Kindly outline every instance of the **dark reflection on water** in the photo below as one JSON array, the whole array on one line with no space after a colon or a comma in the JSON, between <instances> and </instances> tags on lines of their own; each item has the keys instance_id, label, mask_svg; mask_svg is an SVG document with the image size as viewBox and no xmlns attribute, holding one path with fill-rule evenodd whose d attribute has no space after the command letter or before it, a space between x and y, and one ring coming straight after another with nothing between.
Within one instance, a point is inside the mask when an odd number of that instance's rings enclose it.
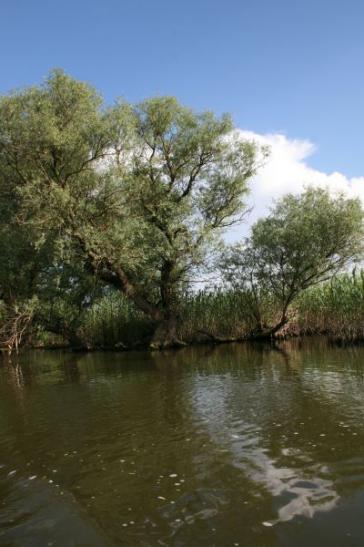
<instances>
[{"instance_id":1,"label":"dark reflection on water","mask_svg":"<svg viewBox=\"0 0 364 547\"><path fill-rule=\"evenodd\" d=\"M114 545L137 546L227 546L262 547L295 546L364 546L364 348L339 349L327 347L323 340L284 343L277 348L248 345L192 348L163 354L75 354L41 351L24 354L17 363L0 362L0 546L93 546Z\"/></svg>"}]
</instances>

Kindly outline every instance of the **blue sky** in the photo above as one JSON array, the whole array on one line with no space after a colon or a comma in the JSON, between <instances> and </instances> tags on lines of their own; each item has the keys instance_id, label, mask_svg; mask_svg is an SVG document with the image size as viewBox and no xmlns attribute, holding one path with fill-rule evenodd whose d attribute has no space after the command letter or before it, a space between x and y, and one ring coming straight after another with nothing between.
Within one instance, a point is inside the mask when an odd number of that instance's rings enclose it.
<instances>
[{"instance_id":1,"label":"blue sky","mask_svg":"<svg viewBox=\"0 0 364 547\"><path fill-rule=\"evenodd\" d=\"M154 94L171 94L196 109L211 109L218 113L231 112L237 125L258 134L281 133L288 139L308 140L316 145L317 150L307 161L312 168L328 173L338 171L350 178L364 175L363 132L364 108L364 35L362 29L364 18L364 2L357 0L304 0L154 0L2 0L0 26L0 88L2 92L33 83L39 83L52 67L61 67L74 76L91 82L102 92L108 102L121 95L133 102Z\"/></svg>"}]
</instances>

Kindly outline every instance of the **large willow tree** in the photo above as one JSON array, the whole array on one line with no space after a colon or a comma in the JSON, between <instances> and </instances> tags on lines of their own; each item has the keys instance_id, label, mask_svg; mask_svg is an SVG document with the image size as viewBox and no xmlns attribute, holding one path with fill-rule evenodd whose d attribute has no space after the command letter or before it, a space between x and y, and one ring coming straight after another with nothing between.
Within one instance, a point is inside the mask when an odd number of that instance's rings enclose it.
<instances>
[{"instance_id":1,"label":"large willow tree","mask_svg":"<svg viewBox=\"0 0 364 547\"><path fill-rule=\"evenodd\" d=\"M74 80L60 71L54 71L42 86L25 89L3 97L0 102L0 186L13 200L11 221L14 225L26 227L36 250L52 242L52 250L65 260L76 252L87 268L101 280L121 291L141 310L155 322L156 328L152 346L164 347L178 343L177 330L180 295L206 259L206 254L217 241L221 230L242 218L248 179L256 172L256 149L253 143L244 141L234 132L231 120L227 115L217 119L210 111L198 114L180 105L174 98L165 97L149 99L135 106L122 101L110 108L105 108L99 95L87 84Z\"/></svg>"}]
</instances>

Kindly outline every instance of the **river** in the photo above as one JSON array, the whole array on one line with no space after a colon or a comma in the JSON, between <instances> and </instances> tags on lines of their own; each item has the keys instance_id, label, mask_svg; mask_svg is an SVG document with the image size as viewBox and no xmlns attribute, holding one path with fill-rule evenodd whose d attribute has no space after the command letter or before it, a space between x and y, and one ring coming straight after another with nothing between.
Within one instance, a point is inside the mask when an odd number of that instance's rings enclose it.
<instances>
[{"instance_id":1,"label":"river","mask_svg":"<svg viewBox=\"0 0 364 547\"><path fill-rule=\"evenodd\" d=\"M307 339L283 343L276 347L262 345L234 344L215 347L204 346L163 353L73 353L53 351L34 351L0 362L0 545L10 547L148 546L226 547L347 547L364 545L364 347L332 348L323 340Z\"/></svg>"}]
</instances>

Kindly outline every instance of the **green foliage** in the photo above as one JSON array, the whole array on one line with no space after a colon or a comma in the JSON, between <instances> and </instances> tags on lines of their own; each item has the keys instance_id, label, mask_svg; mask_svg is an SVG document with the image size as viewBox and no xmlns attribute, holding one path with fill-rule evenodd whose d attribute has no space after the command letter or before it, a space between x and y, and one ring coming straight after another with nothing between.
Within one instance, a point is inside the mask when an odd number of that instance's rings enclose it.
<instances>
[{"instance_id":1,"label":"green foliage","mask_svg":"<svg viewBox=\"0 0 364 547\"><path fill-rule=\"evenodd\" d=\"M295 301L292 320L285 331L285 335L310 334L325 334L335 340L348 342L364 340L364 271L356 272L352 274L342 274L306 290ZM181 306L181 320L178 333L181 339L188 342L238 339L249 339L256 335L255 297L250 290L217 290L186 294L183 298ZM85 343L92 348L121 349L145 346L152 331L152 326L148 318L136 310L121 293L113 292L96 301L84 315L80 331ZM280 304L270 293L259 294L261 320L264 325L274 324L280 317Z\"/></svg>"},{"instance_id":2,"label":"green foliage","mask_svg":"<svg viewBox=\"0 0 364 547\"><path fill-rule=\"evenodd\" d=\"M272 327L273 331L282 327L288 321L287 312L290 305L302 291L327 279L342 270L345 266L359 257L363 251L363 211L359 200L346 198L342 195L332 198L327 190L309 188L301 195L297 196L290 194L278 201L268 217L260 220L252 227L251 237L243 244L239 244L229 249L221 263L222 272L226 282L236 288L250 287L256 297L256 308L259 316L260 299L258 292L266 289L281 305L281 318L277 325ZM259 320L259 328L264 327Z\"/></svg>"},{"instance_id":3,"label":"green foliage","mask_svg":"<svg viewBox=\"0 0 364 547\"><path fill-rule=\"evenodd\" d=\"M359 199L347 199L342 195L331 197L328 190L309 188L301 195L296 196L291 194L283 197L272 210L268 217L257 222L252 230L252 247L260 251L259 255L262 281L268 280L273 291L279 290L285 298L289 290L293 294L325 279L341 269L351 260L355 260L363 249L363 212Z\"/></svg>"},{"instance_id":4,"label":"green foliage","mask_svg":"<svg viewBox=\"0 0 364 547\"><path fill-rule=\"evenodd\" d=\"M81 312L66 306L61 299L54 304L52 314L58 313L55 317L41 321L43 325L55 325L59 321L63 338L50 337L47 330L34 333L34 343L57 345L65 340L66 327L76 318L78 343L91 349L101 349L118 350L146 347L153 332L153 323L141 312L136 309L124 295L116 291L112 291L105 295L97 297L90 306L83 308ZM284 334L325 334L336 340L355 341L364 339L364 271L352 275L344 274L324 283L315 286L302 293L295 302L291 324L287 328ZM179 338L187 342L248 339L255 336L257 320L254 294L248 290L227 291L217 290L213 292L202 291L185 295L181 303L181 319L178 332ZM263 325L273 325L280 318L280 305L271 294L259 294L260 315ZM42 310L45 315L49 307ZM3 308L2 321L5 312Z\"/></svg>"},{"instance_id":5,"label":"green foliage","mask_svg":"<svg viewBox=\"0 0 364 547\"><path fill-rule=\"evenodd\" d=\"M196 294L189 294L183 301L180 333L182 340L194 340L200 334L214 339L225 338L240 339L249 338L255 330L257 322L255 296L250 289L243 290L231 290L227 291L217 290L213 292L207 291L201 291ZM267 293L261 293L260 297L262 322L269 323L275 319L279 310L273 297Z\"/></svg>"},{"instance_id":6,"label":"green foliage","mask_svg":"<svg viewBox=\"0 0 364 547\"><path fill-rule=\"evenodd\" d=\"M352 274L345 274L334 277L331 281L312 288L302 294L297 303L298 321L300 331L306 333L325 333L338 340L347 341L364 340L364 269L358 273L355 269Z\"/></svg>"},{"instance_id":7,"label":"green foliage","mask_svg":"<svg viewBox=\"0 0 364 547\"><path fill-rule=\"evenodd\" d=\"M59 71L53 71L42 86L26 89L1 98L0 106L0 192L15 196L12 218L16 224L25 226L31 233L31 243L36 250L51 244L54 260L66 260L76 252L99 279L121 291L142 311L155 321L164 321L177 314L180 293L188 284L193 271L202 266L207 254L223 229L240 219L243 213L248 179L254 174L256 166L256 147L254 143L244 141L234 132L230 117L226 115L218 119L210 112L196 114L170 97L153 98L136 105L119 102L110 108L104 108L101 98L91 86L73 79Z\"/></svg>"},{"instance_id":8,"label":"green foliage","mask_svg":"<svg viewBox=\"0 0 364 547\"><path fill-rule=\"evenodd\" d=\"M213 292L201 291L197 293L186 294L182 297L180 310L181 318L178 329L179 338L185 342L204 341L224 339L242 339L250 337L256 326L253 295L248 291L217 291ZM145 346L153 331L153 325L147 317L136 309L121 293L113 292L97 300L92 307L84 313L79 332L85 344L91 348L98 348L119 349ZM280 310L269 294L262 296L263 317L267 322L273 321Z\"/></svg>"},{"instance_id":9,"label":"green foliage","mask_svg":"<svg viewBox=\"0 0 364 547\"><path fill-rule=\"evenodd\" d=\"M331 285L330 299L321 283L336 274L360 255L363 247L363 212L358 201L339 196L333 199L327 191L308 189L300 196L288 195L278 202L268 217L257 222L248 241L226 251L219 265L230 290L191 294L191 279L205 268L209 258L219 248L224 230L243 218L249 179L256 173L258 156L266 156L266 151L240 138L227 114L219 118L210 112L197 113L181 105L172 97L152 98L134 106L122 100L107 108L95 89L56 70L40 85L0 97L0 288L1 342L24 340L27 329L29 339L40 329L70 341L72 345L94 347L137 346L149 339L155 348L204 336L214 338L241 338L264 332L273 333L287 322L289 306L299 301L301 318L314 317L315 300L326 299L324 308L337 317L342 313L356 323L363 318L357 302L351 304L358 280L344 292L344 279Z\"/></svg>"},{"instance_id":10,"label":"green foliage","mask_svg":"<svg viewBox=\"0 0 364 547\"><path fill-rule=\"evenodd\" d=\"M85 346L94 349L113 349L138 348L147 346L148 342L153 330L153 324L142 312L138 311L122 293L112 291L111 293L96 300L92 306L86 310L82 317L79 333Z\"/></svg>"}]
</instances>

